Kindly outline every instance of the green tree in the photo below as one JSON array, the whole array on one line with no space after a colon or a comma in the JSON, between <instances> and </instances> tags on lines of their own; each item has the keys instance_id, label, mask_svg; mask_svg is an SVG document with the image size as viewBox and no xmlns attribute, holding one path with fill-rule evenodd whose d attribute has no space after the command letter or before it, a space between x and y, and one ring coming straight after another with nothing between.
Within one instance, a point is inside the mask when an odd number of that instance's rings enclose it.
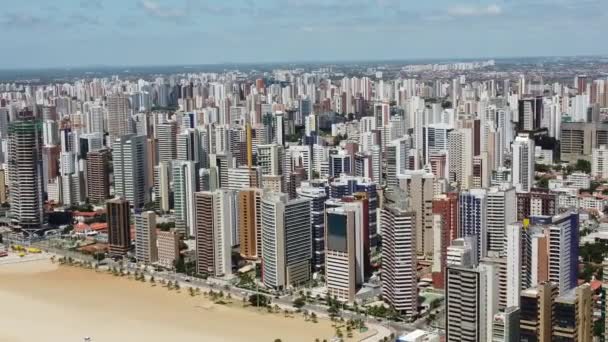
<instances>
[{"instance_id":1,"label":"green tree","mask_svg":"<svg viewBox=\"0 0 608 342\"><path fill-rule=\"evenodd\" d=\"M548 189L549 179L544 177L541 177L537 182L536 186L539 188Z\"/></svg>"},{"instance_id":2,"label":"green tree","mask_svg":"<svg viewBox=\"0 0 608 342\"><path fill-rule=\"evenodd\" d=\"M258 294L254 294L250 296L249 297L249 302L252 306L257 307L265 307L269 305L270 303L270 298L264 295Z\"/></svg>"},{"instance_id":3,"label":"green tree","mask_svg":"<svg viewBox=\"0 0 608 342\"><path fill-rule=\"evenodd\" d=\"M305 299L303 297L299 297L293 301L293 306L298 309L302 308L306 303Z\"/></svg>"},{"instance_id":4,"label":"green tree","mask_svg":"<svg viewBox=\"0 0 608 342\"><path fill-rule=\"evenodd\" d=\"M594 336L602 337L604 335L605 329L605 321L601 319L598 320L594 322L593 330Z\"/></svg>"},{"instance_id":5,"label":"green tree","mask_svg":"<svg viewBox=\"0 0 608 342\"><path fill-rule=\"evenodd\" d=\"M170 229L175 228L175 222L165 222L161 223L157 223L156 227L162 231L169 231Z\"/></svg>"},{"instance_id":6,"label":"green tree","mask_svg":"<svg viewBox=\"0 0 608 342\"><path fill-rule=\"evenodd\" d=\"M543 164L537 164L539 163L535 164L535 171L539 172L543 172L543 173L551 171L551 167L549 165Z\"/></svg>"},{"instance_id":7,"label":"green tree","mask_svg":"<svg viewBox=\"0 0 608 342\"><path fill-rule=\"evenodd\" d=\"M580 171L588 174L591 173L591 164L589 161L581 159L578 159L576 163L574 167L574 168L576 171Z\"/></svg>"}]
</instances>

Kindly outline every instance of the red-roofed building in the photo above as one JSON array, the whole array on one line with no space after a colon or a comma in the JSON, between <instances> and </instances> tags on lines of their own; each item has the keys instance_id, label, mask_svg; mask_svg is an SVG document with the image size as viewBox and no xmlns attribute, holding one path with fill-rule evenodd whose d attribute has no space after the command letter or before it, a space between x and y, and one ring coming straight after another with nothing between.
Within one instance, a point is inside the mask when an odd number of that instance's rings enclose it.
<instances>
[{"instance_id":1,"label":"red-roofed building","mask_svg":"<svg viewBox=\"0 0 608 342\"><path fill-rule=\"evenodd\" d=\"M95 231L107 231L108 225L107 223L92 223L90 226L91 229Z\"/></svg>"},{"instance_id":2,"label":"red-roofed building","mask_svg":"<svg viewBox=\"0 0 608 342\"><path fill-rule=\"evenodd\" d=\"M81 233L90 230L90 226L84 223L80 222L74 226L74 231L78 233Z\"/></svg>"}]
</instances>

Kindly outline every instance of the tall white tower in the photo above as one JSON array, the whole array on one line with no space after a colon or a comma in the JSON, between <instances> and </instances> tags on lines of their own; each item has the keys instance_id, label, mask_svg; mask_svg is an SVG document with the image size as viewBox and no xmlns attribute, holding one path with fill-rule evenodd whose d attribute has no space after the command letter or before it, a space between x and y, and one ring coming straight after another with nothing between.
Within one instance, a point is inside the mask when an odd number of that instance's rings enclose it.
<instances>
[{"instance_id":1,"label":"tall white tower","mask_svg":"<svg viewBox=\"0 0 608 342\"><path fill-rule=\"evenodd\" d=\"M533 186L534 180L535 164L534 160L535 146L534 142L525 132L517 136L512 146L513 153L512 162L512 172L513 184L518 192L529 192Z\"/></svg>"}]
</instances>

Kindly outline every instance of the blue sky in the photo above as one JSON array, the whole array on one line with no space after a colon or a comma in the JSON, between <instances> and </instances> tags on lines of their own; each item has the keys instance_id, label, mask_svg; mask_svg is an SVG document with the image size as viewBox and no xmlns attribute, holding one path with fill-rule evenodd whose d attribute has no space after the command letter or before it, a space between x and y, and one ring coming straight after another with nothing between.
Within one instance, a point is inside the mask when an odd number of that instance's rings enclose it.
<instances>
[{"instance_id":1,"label":"blue sky","mask_svg":"<svg viewBox=\"0 0 608 342\"><path fill-rule=\"evenodd\" d=\"M136 65L199 64L231 62L315 61L432 58L469 58L482 57L608 54L606 27L608 20L608 0L305 0L0 0L0 69L103 65Z\"/></svg>"}]
</instances>

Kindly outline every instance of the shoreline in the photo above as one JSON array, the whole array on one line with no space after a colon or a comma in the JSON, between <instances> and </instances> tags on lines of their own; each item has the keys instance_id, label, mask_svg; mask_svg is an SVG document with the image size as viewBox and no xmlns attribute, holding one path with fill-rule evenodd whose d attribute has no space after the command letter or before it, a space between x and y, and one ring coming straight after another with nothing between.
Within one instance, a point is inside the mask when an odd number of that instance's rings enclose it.
<instances>
[{"instance_id":1,"label":"shoreline","mask_svg":"<svg viewBox=\"0 0 608 342\"><path fill-rule=\"evenodd\" d=\"M307 321L299 314L293 312L287 318L282 310L277 313L268 313L266 309L257 309L242 306L242 299L233 298L230 304L219 304L202 295L192 296L184 286L180 292L146 282L136 281L126 276L116 277L104 271L54 264L46 259L0 265L0 299L9 310L4 310L0 318L11 329L0 330L0 342L11 341L47 340L50 335L57 341L81 341L86 336L92 337L92 342L121 340L136 341L162 341L183 339L213 341L273 341L278 338L282 341L330 341L336 333L330 321L319 316L318 323ZM374 329L363 334L355 333L353 338L346 338L345 341L356 341L376 335ZM32 320L39 328L31 330Z\"/></svg>"}]
</instances>

